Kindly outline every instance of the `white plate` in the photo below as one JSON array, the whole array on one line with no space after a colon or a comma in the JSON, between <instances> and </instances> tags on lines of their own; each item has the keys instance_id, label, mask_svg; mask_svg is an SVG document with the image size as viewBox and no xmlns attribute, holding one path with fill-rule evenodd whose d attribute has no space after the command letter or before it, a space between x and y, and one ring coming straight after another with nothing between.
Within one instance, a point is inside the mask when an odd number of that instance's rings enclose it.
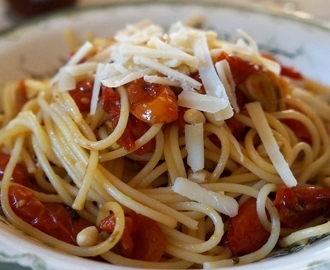
<instances>
[{"instance_id":1,"label":"white plate","mask_svg":"<svg viewBox=\"0 0 330 270\"><path fill-rule=\"evenodd\" d=\"M231 39L236 36L236 29L241 28L250 34L260 45L260 49L269 51L276 55L283 63L297 67L301 72L309 77L324 83L330 86L330 29L323 24L306 19L291 16L273 11L253 10L243 6L224 4L218 1L205 1L201 2L187 1L166 2L162 1L144 2L132 2L122 1L113 4L80 10L75 10L32 21L26 24L2 33L0 37L0 82L23 78L30 74L41 76L53 73L64 61L69 54L69 50L64 35L64 29L72 29L82 42L85 35L91 32L99 36L109 36L129 23L148 18L166 27L176 21L194 14L203 15L206 20L205 27L217 30L221 38ZM60 270L73 269L78 266L80 270L89 269L109 269L109 264L105 264L64 254L45 246L22 234L4 222L0 222L0 263L0 269L14 269L20 265L27 266L33 269L45 269ZM302 251L275 259L271 259L250 265L229 269L317 269L329 269L330 239L304 247ZM112 268L122 269L113 265ZM15 263L9 265L4 262Z\"/></svg>"}]
</instances>

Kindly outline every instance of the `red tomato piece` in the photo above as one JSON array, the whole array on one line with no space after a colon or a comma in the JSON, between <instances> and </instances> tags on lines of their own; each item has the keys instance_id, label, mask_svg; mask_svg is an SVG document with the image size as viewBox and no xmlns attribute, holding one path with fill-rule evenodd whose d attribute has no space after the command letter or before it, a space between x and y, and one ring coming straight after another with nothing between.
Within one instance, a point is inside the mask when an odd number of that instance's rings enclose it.
<instances>
[{"instance_id":1,"label":"red tomato piece","mask_svg":"<svg viewBox=\"0 0 330 270\"><path fill-rule=\"evenodd\" d=\"M125 217L125 228L121 239L118 245L119 251L123 256L133 259L147 261L159 261L162 256L164 252L166 247L167 241L163 233L156 222L149 218L131 211ZM99 226L101 230L105 231L111 234L113 232L115 224L115 215L111 215L101 221Z\"/></svg>"},{"instance_id":2,"label":"red tomato piece","mask_svg":"<svg viewBox=\"0 0 330 270\"><path fill-rule=\"evenodd\" d=\"M27 187L30 188L35 189L35 182L33 178L29 174L26 168L26 167L21 164L17 164L14 169L13 173L11 177L11 181ZM0 181L2 180L4 172L8 163L9 162L10 156L6 154L0 153Z\"/></svg>"},{"instance_id":3,"label":"red tomato piece","mask_svg":"<svg viewBox=\"0 0 330 270\"><path fill-rule=\"evenodd\" d=\"M12 181L22 186L10 186L9 193L9 201L12 209L16 215L26 222L38 229L58 239L71 244L76 244L76 235L84 228L93 224L79 217L73 210L61 203L43 203L34 195L32 191L26 188L38 190L38 188L34 179L27 171L25 167L21 164L17 164L14 169L11 179ZM0 180L2 180L3 174L9 160L10 156L2 153L0 156Z\"/></svg>"},{"instance_id":4,"label":"red tomato piece","mask_svg":"<svg viewBox=\"0 0 330 270\"><path fill-rule=\"evenodd\" d=\"M310 144L312 141L311 135L305 125L301 123L301 122L294 119L282 119L281 122L282 122L288 126L300 140Z\"/></svg>"},{"instance_id":5,"label":"red tomato piece","mask_svg":"<svg viewBox=\"0 0 330 270\"><path fill-rule=\"evenodd\" d=\"M93 88L94 80L93 78L88 78L78 82L75 89L69 91L69 92L71 96L74 100L78 107L81 112L89 112L90 108L92 93Z\"/></svg>"},{"instance_id":6,"label":"red tomato piece","mask_svg":"<svg viewBox=\"0 0 330 270\"><path fill-rule=\"evenodd\" d=\"M229 227L228 232L226 238L228 246L234 256L239 256L251 253L257 250L263 246L267 241L269 237L270 233L263 227L258 217L256 209L256 198L250 198L239 207L238 214L234 217L229 219Z\"/></svg>"},{"instance_id":7,"label":"red tomato piece","mask_svg":"<svg viewBox=\"0 0 330 270\"><path fill-rule=\"evenodd\" d=\"M136 149L135 141L147 132L150 127L148 124L138 119L133 115L130 114L127 125L124 132L117 142L120 145L129 151ZM109 119L113 128L115 128L118 123L120 115L120 97L118 93L111 88L103 87L102 92L101 100L104 111L109 114ZM155 146L155 140L153 139L135 151L136 154L140 155L144 154L153 150Z\"/></svg>"},{"instance_id":8,"label":"red tomato piece","mask_svg":"<svg viewBox=\"0 0 330 270\"><path fill-rule=\"evenodd\" d=\"M121 106L120 103L120 96L116 91L109 87L102 86L101 102L104 111L109 114L109 117L111 122L114 127L117 125L119 119Z\"/></svg>"},{"instance_id":9,"label":"red tomato piece","mask_svg":"<svg viewBox=\"0 0 330 270\"><path fill-rule=\"evenodd\" d=\"M72 211L68 207L61 203L42 203L33 193L33 192L22 186L11 186L9 190L9 201L12 209L17 216L27 223L45 233L70 244L76 245L76 235L83 229L92 225L91 223L78 216L74 211L75 215L72 215Z\"/></svg>"},{"instance_id":10,"label":"red tomato piece","mask_svg":"<svg viewBox=\"0 0 330 270\"><path fill-rule=\"evenodd\" d=\"M138 155L142 155L146 153L151 152L155 147L155 140L153 139L148 142L144 145L137 149L136 148L135 140L136 140L146 133L150 127L149 125L144 122L143 122L132 115L130 115L128 121L127 125L122 136L118 139L117 143L129 151L136 149L134 152Z\"/></svg>"},{"instance_id":11,"label":"red tomato piece","mask_svg":"<svg viewBox=\"0 0 330 270\"><path fill-rule=\"evenodd\" d=\"M244 127L242 123L235 118L233 117L230 118L226 120L225 121L227 125L236 139L239 141L244 141L245 136Z\"/></svg>"},{"instance_id":12,"label":"red tomato piece","mask_svg":"<svg viewBox=\"0 0 330 270\"><path fill-rule=\"evenodd\" d=\"M281 65L281 73L279 73L283 76L286 76L296 80L303 79L303 77L301 73L296 70L292 67L288 67L288 66Z\"/></svg>"},{"instance_id":13,"label":"red tomato piece","mask_svg":"<svg viewBox=\"0 0 330 270\"><path fill-rule=\"evenodd\" d=\"M185 112L189 109L184 107L179 106L178 109L178 114L177 123L179 127L183 129L187 123L184 119L184 116Z\"/></svg>"},{"instance_id":14,"label":"red tomato piece","mask_svg":"<svg viewBox=\"0 0 330 270\"><path fill-rule=\"evenodd\" d=\"M130 103L130 111L134 116L140 120L149 124L164 123L170 123L174 121L178 118L178 107L176 95L173 91L169 86L150 83L146 82L142 79L139 79L129 84L127 91Z\"/></svg>"},{"instance_id":15,"label":"red tomato piece","mask_svg":"<svg viewBox=\"0 0 330 270\"><path fill-rule=\"evenodd\" d=\"M318 216L329 216L330 212L329 208L330 204L330 188L326 187L316 186L296 187L290 188L284 185L278 187L275 200L273 202L274 206L278 209L282 226L288 228L298 228L302 226L306 223L310 221Z\"/></svg>"}]
</instances>

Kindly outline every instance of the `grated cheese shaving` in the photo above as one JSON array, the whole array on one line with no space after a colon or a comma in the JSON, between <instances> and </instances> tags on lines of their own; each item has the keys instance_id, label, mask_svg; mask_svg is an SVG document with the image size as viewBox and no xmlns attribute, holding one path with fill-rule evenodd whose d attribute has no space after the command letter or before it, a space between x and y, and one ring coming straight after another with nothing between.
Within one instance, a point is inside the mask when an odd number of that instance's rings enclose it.
<instances>
[{"instance_id":1,"label":"grated cheese shaving","mask_svg":"<svg viewBox=\"0 0 330 270\"><path fill-rule=\"evenodd\" d=\"M239 106L238 106L236 97L235 92L235 83L232 76L228 62L225 60L221 60L215 64L215 66L217 73L221 80L224 86L226 93L233 108L236 113L239 113Z\"/></svg>"},{"instance_id":2,"label":"grated cheese shaving","mask_svg":"<svg viewBox=\"0 0 330 270\"><path fill-rule=\"evenodd\" d=\"M193 88L198 89L201 87L201 83L200 83L189 76L186 75L176 70L170 68L162 64L155 60L146 57L138 56L133 56L133 61L137 64L146 66L152 68L157 71L169 77L169 78L183 82L187 84Z\"/></svg>"},{"instance_id":3,"label":"grated cheese shaving","mask_svg":"<svg viewBox=\"0 0 330 270\"><path fill-rule=\"evenodd\" d=\"M187 162L190 167L193 171L194 172L196 172L203 169L204 167L204 134L203 123L198 123L194 124L191 125L186 123L185 127L185 137L186 147L188 155L187 158Z\"/></svg>"},{"instance_id":4,"label":"grated cheese shaving","mask_svg":"<svg viewBox=\"0 0 330 270\"><path fill-rule=\"evenodd\" d=\"M82 61L85 56L92 50L93 46L93 44L88 41L84 43L79 49L69 60L66 65L69 66L69 65L73 65L77 64Z\"/></svg>"},{"instance_id":5,"label":"grated cheese shaving","mask_svg":"<svg viewBox=\"0 0 330 270\"><path fill-rule=\"evenodd\" d=\"M76 81L74 77L69 73L64 69L66 68L61 68L59 72L58 79L58 88L59 92L62 92L70 90L75 89L76 85Z\"/></svg>"},{"instance_id":6,"label":"grated cheese shaving","mask_svg":"<svg viewBox=\"0 0 330 270\"><path fill-rule=\"evenodd\" d=\"M152 71L150 68L144 68L146 69L141 69L134 72L130 71L128 71L122 74L117 75L107 79L104 79L101 81L104 86L111 87L115 88L133 81L137 79L141 78L148 74Z\"/></svg>"},{"instance_id":7,"label":"grated cheese shaving","mask_svg":"<svg viewBox=\"0 0 330 270\"><path fill-rule=\"evenodd\" d=\"M145 75L144 78L145 81L151 83L155 83L160 84L167 85L175 87L180 87L181 85L179 81L174 81L166 77L162 77L157 75Z\"/></svg>"},{"instance_id":8,"label":"grated cheese shaving","mask_svg":"<svg viewBox=\"0 0 330 270\"><path fill-rule=\"evenodd\" d=\"M196 201L209 206L213 208L217 211L231 217L236 216L238 211L238 205L237 201L233 198L218 192L211 191L206 189L202 187L198 184L188 179L181 177L176 178L172 187L173 191L192 200Z\"/></svg>"},{"instance_id":9,"label":"grated cheese shaving","mask_svg":"<svg viewBox=\"0 0 330 270\"><path fill-rule=\"evenodd\" d=\"M93 88L92 93L90 111L90 115L94 115L96 111L97 107L98 99L100 93L101 87L101 80L103 79L105 66L107 66L103 63L99 63L97 67L96 75L95 76Z\"/></svg>"},{"instance_id":10,"label":"grated cheese shaving","mask_svg":"<svg viewBox=\"0 0 330 270\"><path fill-rule=\"evenodd\" d=\"M178 96L178 105L184 107L198 110L211 113L215 113L222 109L222 105L219 101L219 98L212 96L201 94L197 92L193 91L182 91Z\"/></svg>"},{"instance_id":11,"label":"grated cheese shaving","mask_svg":"<svg viewBox=\"0 0 330 270\"><path fill-rule=\"evenodd\" d=\"M176 49L169 46L168 47L163 49L157 48L150 48L145 46L141 46L126 44L122 44L119 49L120 53L124 55L125 56L133 56L137 55L146 57L151 58L156 58L169 59L173 60L174 59L181 63L183 62L195 68L197 68L198 64L198 59L186 53Z\"/></svg>"},{"instance_id":12,"label":"grated cheese shaving","mask_svg":"<svg viewBox=\"0 0 330 270\"><path fill-rule=\"evenodd\" d=\"M233 115L230 111L231 106L224 86L216 72L208 47L206 38L205 33L201 32L200 33L197 40L194 46L194 52L195 56L199 59L200 65L198 69L200 77L202 81L206 94L214 97L218 97L218 100L220 108L219 113L219 117L226 117L221 120L229 118ZM221 110L225 110L226 110L224 114L221 114Z\"/></svg>"},{"instance_id":13,"label":"grated cheese shaving","mask_svg":"<svg viewBox=\"0 0 330 270\"><path fill-rule=\"evenodd\" d=\"M120 31L119 30L115 36L115 40L122 43L140 44L144 44L148 41L151 36L157 36L161 37L163 34L163 29L160 27L151 23L151 21L147 20L134 24L128 24L124 30Z\"/></svg>"},{"instance_id":14,"label":"grated cheese shaving","mask_svg":"<svg viewBox=\"0 0 330 270\"><path fill-rule=\"evenodd\" d=\"M76 65L72 65L65 67L64 66L65 71L75 77L88 74L91 74L95 72L98 64L95 62L87 62L85 63L78 64Z\"/></svg>"}]
</instances>

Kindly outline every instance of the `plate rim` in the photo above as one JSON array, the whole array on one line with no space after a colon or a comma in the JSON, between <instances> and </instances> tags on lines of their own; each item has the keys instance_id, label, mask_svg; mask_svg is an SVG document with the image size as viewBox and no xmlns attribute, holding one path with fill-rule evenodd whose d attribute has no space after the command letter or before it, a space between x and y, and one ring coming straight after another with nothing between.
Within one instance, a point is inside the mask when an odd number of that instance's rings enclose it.
<instances>
[{"instance_id":1,"label":"plate rim","mask_svg":"<svg viewBox=\"0 0 330 270\"><path fill-rule=\"evenodd\" d=\"M313 18L314 17L302 17L294 13L287 13L274 8L264 8L253 6L247 6L240 3L233 3L229 1L209 0L203 0L203 3L199 0L182 0L178 1L172 0L155 0L151 3L150 0L111 0L109 3L90 6L79 6L60 11L54 12L55 13L41 15L27 20L0 31L0 41L12 33L23 30L26 28L33 27L44 21L56 20L58 18L66 17L77 14L77 15L91 11L106 9L110 9L112 7L128 6L147 5L166 5L171 4L179 6L191 6L195 5L198 6L205 5L228 8L251 13L257 13L263 15L286 19L290 21L302 23L330 32L330 24L325 21ZM32 253L40 258L38 254ZM3 261L0 260L0 266ZM41 259L44 260L43 256Z\"/></svg>"},{"instance_id":2,"label":"plate rim","mask_svg":"<svg viewBox=\"0 0 330 270\"><path fill-rule=\"evenodd\" d=\"M0 39L4 38L15 31L34 26L44 21L48 21L63 17L70 16L97 10L108 9L112 7L128 6L157 5L170 5L168 4L179 6L205 6L205 5L232 9L278 18L282 18L293 22L297 22L308 25L328 31L330 31L330 21L325 21L327 20L317 18L307 13L295 12L287 12L283 9L273 6L262 6L255 1L251 0L246 0L243 2L233 2L229 0L203 0L202 2L199 0L152 0L154 1L146 0L110 0L106 3L81 6L75 6L49 13L46 13L20 21L4 29L0 30Z\"/></svg>"}]
</instances>

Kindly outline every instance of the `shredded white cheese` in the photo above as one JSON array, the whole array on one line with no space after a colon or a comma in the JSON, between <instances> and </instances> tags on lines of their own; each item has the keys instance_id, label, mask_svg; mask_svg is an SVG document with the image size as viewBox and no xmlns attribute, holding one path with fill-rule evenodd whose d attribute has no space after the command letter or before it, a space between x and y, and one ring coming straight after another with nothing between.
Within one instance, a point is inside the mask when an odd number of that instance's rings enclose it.
<instances>
[{"instance_id":1,"label":"shredded white cheese","mask_svg":"<svg viewBox=\"0 0 330 270\"><path fill-rule=\"evenodd\" d=\"M198 184L188 179L181 177L176 178L172 187L173 191L192 200L196 201L209 206L213 208L217 211L231 217L236 216L238 211L238 205L237 201L233 198L224 194L205 189Z\"/></svg>"},{"instance_id":2,"label":"shredded white cheese","mask_svg":"<svg viewBox=\"0 0 330 270\"><path fill-rule=\"evenodd\" d=\"M201 87L201 83L200 83L189 76L186 75L174 69L172 69L160 63L156 60L145 57L139 56L134 56L133 59L134 62L139 65L144 65L153 69L165 75L174 80L177 80L183 83L185 83L195 89L199 89Z\"/></svg>"},{"instance_id":3,"label":"shredded white cheese","mask_svg":"<svg viewBox=\"0 0 330 270\"><path fill-rule=\"evenodd\" d=\"M76 81L74 77L75 76L73 76L64 69L66 68L62 68L59 70L58 79L58 88L59 92L62 92L75 89L76 85Z\"/></svg>"},{"instance_id":4,"label":"shredded white cheese","mask_svg":"<svg viewBox=\"0 0 330 270\"><path fill-rule=\"evenodd\" d=\"M145 81L151 83L155 83L165 85L176 87L180 87L181 85L182 84L178 81L174 81L170 79L167 77L163 77L156 75L145 75L144 78Z\"/></svg>"},{"instance_id":5,"label":"shredded white cheese","mask_svg":"<svg viewBox=\"0 0 330 270\"><path fill-rule=\"evenodd\" d=\"M239 106L238 106L236 97L235 92L235 83L232 76L228 62L226 60L222 60L218 62L215 65L216 70L224 86L227 95L231 105L236 113L239 113Z\"/></svg>"},{"instance_id":6,"label":"shredded white cheese","mask_svg":"<svg viewBox=\"0 0 330 270\"><path fill-rule=\"evenodd\" d=\"M84 43L79 49L69 60L66 65L69 66L69 65L73 65L77 64L82 61L85 56L93 49L93 44L88 41Z\"/></svg>"},{"instance_id":7,"label":"shredded white cheese","mask_svg":"<svg viewBox=\"0 0 330 270\"><path fill-rule=\"evenodd\" d=\"M96 112L101 86L116 88L143 77L145 81L183 88L182 92L178 97L178 105L212 114L215 120L220 121L230 118L234 112L239 112L235 92L235 86L228 63L224 60L214 63L213 59L223 50L230 54L237 55L274 72L279 74L280 68L278 63L263 57L259 53L257 43L244 31L238 30L241 37L235 44L216 39L218 35L213 31L204 31L191 28L179 22L170 26L168 33L164 33L164 29L157 25L152 24L151 21L146 20L135 24L129 24L123 31L118 31L113 40L105 44L104 48L99 48L100 42L93 44L88 41L81 46L54 78L50 81L50 85L57 83L59 91L68 91L74 89L77 81L85 76L94 77L94 83L90 111L91 116ZM190 76L198 70L202 83ZM196 91L203 86L206 93L202 95Z\"/></svg>"},{"instance_id":8,"label":"shredded white cheese","mask_svg":"<svg viewBox=\"0 0 330 270\"><path fill-rule=\"evenodd\" d=\"M94 81L92 93L90 109L90 115L94 115L96 111L98 102L99 96L101 89L101 81L103 78L104 74L105 64L103 63L99 63L97 67L97 69Z\"/></svg>"},{"instance_id":9,"label":"shredded white cheese","mask_svg":"<svg viewBox=\"0 0 330 270\"><path fill-rule=\"evenodd\" d=\"M185 126L185 137L186 149L188 154L187 159L187 163L193 171L194 172L196 172L203 169L204 167L204 132L203 123L197 123L195 124L191 124L193 125L187 124Z\"/></svg>"},{"instance_id":10,"label":"shredded white cheese","mask_svg":"<svg viewBox=\"0 0 330 270\"><path fill-rule=\"evenodd\" d=\"M122 74L106 79L102 80L102 84L108 87L112 87L115 88L123 85L143 77L148 74L152 71L150 68L145 68L132 72L133 71L128 71Z\"/></svg>"},{"instance_id":11,"label":"shredded white cheese","mask_svg":"<svg viewBox=\"0 0 330 270\"><path fill-rule=\"evenodd\" d=\"M98 64L95 62L86 62L81 64L66 66L68 67L64 67L65 71L75 77L84 75L91 74L95 73Z\"/></svg>"},{"instance_id":12,"label":"shredded white cheese","mask_svg":"<svg viewBox=\"0 0 330 270\"><path fill-rule=\"evenodd\" d=\"M210 96L217 97L219 102L220 110L219 110L221 117L227 117L220 120L224 120L231 117L233 113L229 113L231 106L224 86L216 72L208 47L206 37L204 32L200 32L199 36L194 46L194 52L195 56L199 59L200 65L198 69L200 77L202 81L206 94ZM221 114L221 110L226 110L226 114Z\"/></svg>"},{"instance_id":13,"label":"shredded white cheese","mask_svg":"<svg viewBox=\"0 0 330 270\"><path fill-rule=\"evenodd\" d=\"M178 96L178 105L184 107L198 110L211 113L215 113L221 110L223 105L219 102L219 98L213 96L202 94L200 94L194 91L182 91Z\"/></svg>"}]
</instances>

